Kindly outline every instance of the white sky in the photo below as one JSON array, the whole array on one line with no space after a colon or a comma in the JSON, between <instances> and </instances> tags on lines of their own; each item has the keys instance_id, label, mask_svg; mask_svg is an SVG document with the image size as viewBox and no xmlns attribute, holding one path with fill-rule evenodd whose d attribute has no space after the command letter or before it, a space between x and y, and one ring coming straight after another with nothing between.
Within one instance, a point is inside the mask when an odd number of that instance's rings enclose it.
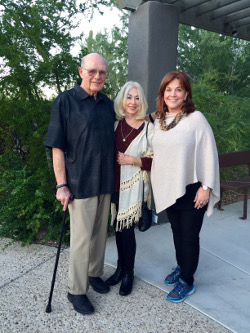
<instances>
[{"instance_id":1,"label":"white sky","mask_svg":"<svg viewBox=\"0 0 250 333\"><path fill-rule=\"evenodd\" d=\"M119 16L121 13L121 11L115 8L111 11L108 7L104 6L100 6L102 11L105 13L103 15L99 14L97 10L94 11L94 13L93 20L87 25L86 30L87 31L92 30L95 32L104 32L105 27L110 32L114 25L120 25L121 27Z\"/></svg>"},{"instance_id":2,"label":"white sky","mask_svg":"<svg viewBox=\"0 0 250 333\"><path fill-rule=\"evenodd\" d=\"M78 33L83 32L84 34L84 39L88 37L89 31L92 30L94 34L94 35L99 32L104 33L104 29L106 28L108 32L112 32L111 31L114 26L122 27L119 16L121 13L121 11L115 8L111 11L108 7L104 6L100 6L102 11L105 13L102 16L96 9L94 12L93 18L89 23L87 19L84 20L83 25L79 27L76 31L72 33L75 37ZM80 49L80 45L76 45L72 51L71 53L76 56L78 53Z\"/></svg>"}]
</instances>

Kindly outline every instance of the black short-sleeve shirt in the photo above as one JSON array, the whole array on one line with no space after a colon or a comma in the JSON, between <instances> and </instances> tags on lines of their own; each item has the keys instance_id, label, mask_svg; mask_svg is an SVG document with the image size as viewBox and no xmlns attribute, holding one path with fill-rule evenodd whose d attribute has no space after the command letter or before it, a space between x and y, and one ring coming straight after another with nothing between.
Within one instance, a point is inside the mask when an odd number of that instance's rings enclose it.
<instances>
[{"instance_id":1,"label":"black short-sleeve shirt","mask_svg":"<svg viewBox=\"0 0 250 333\"><path fill-rule=\"evenodd\" d=\"M102 93L98 92L96 99L88 94L76 83L74 88L60 94L54 101L51 108L50 121L45 142L46 147L59 148L65 152L66 171L67 181L70 189L76 199L81 199L96 196L113 192L114 156L114 127L115 115L112 101Z\"/></svg>"}]
</instances>

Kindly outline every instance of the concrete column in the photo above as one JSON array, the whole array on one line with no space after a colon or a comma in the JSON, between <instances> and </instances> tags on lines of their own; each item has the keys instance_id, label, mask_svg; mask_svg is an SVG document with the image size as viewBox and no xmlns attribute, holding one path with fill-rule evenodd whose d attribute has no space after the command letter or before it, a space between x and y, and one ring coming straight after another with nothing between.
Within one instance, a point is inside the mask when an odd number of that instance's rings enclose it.
<instances>
[{"instance_id":1,"label":"concrete column","mask_svg":"<svg viewBox=\"0 0 250 333\"><path fill-rule=\"evenodd\" d=\"M142 86L146 95L149 106L148 113L154 112L156 108L156 99L161 80L166 73L176 69L177 48L178 36L178 10L176 7L155 1L149 1L138 7L138 9L130 15L129 24L128 51L129 64L128 69L128 79L139 82Z\"/></svg>"},{"instance_id":2,"label":"concrete column","mask_svg":"<svg viewBox=\"0 0 250 333\"><path fill-rule=\"evenodd\" d=\"M147 114L156 111L156 99L161 81L165 74L170 71L176 70L177 49L178 39L178 20L179 12L176 7L155 1L149 1L138 7L138 9L130 15L129 24L128 51L129 64L128 69L128 79L139 82L142 86L144 90L149 106ZM158 215L158 222L163 223L168 221L166 212L163 212Z\"/></svg>"}]
</instances>

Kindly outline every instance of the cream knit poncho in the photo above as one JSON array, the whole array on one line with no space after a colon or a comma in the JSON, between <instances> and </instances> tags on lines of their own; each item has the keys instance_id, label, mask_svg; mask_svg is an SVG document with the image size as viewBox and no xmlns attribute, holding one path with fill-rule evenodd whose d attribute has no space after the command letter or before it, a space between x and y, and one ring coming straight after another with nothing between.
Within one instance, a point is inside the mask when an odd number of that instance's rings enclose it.
<instances>
[{"instance_id":1,"label":"cream knit poncho","mask_svg":"<svg viewBox=\"0 0 250 333\"><path fill-rule=\"evenodd\" d=\"M207 212L208 217L212 214L215 203L219 201L220 195L220 186L219 173L218 154L214 137L212 130L206 119L200 111L195 111L181 120L175 127L167 131L161 130L159 120L155 120L154 136L152 141L154 156L151 171L151 179L156 209L157 214L175 203L177 199L181 197L185 194L186 186L199 181L211 188Z\"/></svg>"},{"instance_id":2,"label":"cream knit poncho","mask_svg":"<svg viewBox=\"0 0 250 333\"><path fill-rule=\"evenodd\" d=\"M122 165L121 168L119 201L118 215L115 209L115 204L111 203L111 209L112 221L112 225L117 214L116 231L120 231L124 228L127 228L134 223L138 222L141 215L143 180L144 182L144 201L146 201L149 208L151 204L151 195L150 172L143 170L138 166L128 165ZM131 143L125 152L125 154L137 157L153 157L152 146L152 140L154 125L145 121L145 125L143 129ZM146 129L148 123L148 133L146 139ZM115 129L119 123L115 122Z\"/></svg>"}]
</instances>

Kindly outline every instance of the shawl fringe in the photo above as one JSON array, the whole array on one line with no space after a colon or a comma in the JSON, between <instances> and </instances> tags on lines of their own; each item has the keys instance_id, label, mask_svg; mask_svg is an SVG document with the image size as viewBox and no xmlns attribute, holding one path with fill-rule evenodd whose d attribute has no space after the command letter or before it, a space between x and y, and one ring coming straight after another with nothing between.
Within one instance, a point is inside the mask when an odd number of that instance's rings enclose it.
<instances>
[{"instance_id":1,"label":"shawl fringe","mask_svg":"<svg viewBox=\"0 0 250 333\"><path fill-rule=\"evenodd\" d=\"M119 212L117 215L116 206L113 202L111 205L111 224L113 227L114 223L116 217L117 218L116 229L116 231L120 231L124 228L129 228L133 223L137 223L141 217L142 199L130 207L124 212ZM135 183L140 181L142 179L144 182L144 187L146 184L150 185L150 179L149 172L140 170L130 179L122 183L124 186L123 190L131 188ZM147 204L148 208L151 209L151 192L150 189L145 197L145 188L144 190L144 200Z\"/></svg>"},{"instance_id":2,"label":"shawl fringe","mask_svg":"<svg viewBox=\"0 0 250 333\"><path fill-rule=\"evenodd\" d=\"M149 183L150 181L149 172L140 170L138 170L131 178L125 181L121 182L120 189L120 191L124 191L132 187L136 182L140 181L141 177L143 179L144 183Z\"/></svg>"},{"instance_id":3,"label":"shawl fringe","mask_svg":"<svg viewBox=\"0 0 250 333\"><path fill-rule=\"evenodd\" d=\"M135 205L129 208L126 212L122 213L118 213L117 218L116 231L120 231L125 228L129 228L132 224L138 222L141 215L142 200Z\"/></svg>"}]
</instances>

